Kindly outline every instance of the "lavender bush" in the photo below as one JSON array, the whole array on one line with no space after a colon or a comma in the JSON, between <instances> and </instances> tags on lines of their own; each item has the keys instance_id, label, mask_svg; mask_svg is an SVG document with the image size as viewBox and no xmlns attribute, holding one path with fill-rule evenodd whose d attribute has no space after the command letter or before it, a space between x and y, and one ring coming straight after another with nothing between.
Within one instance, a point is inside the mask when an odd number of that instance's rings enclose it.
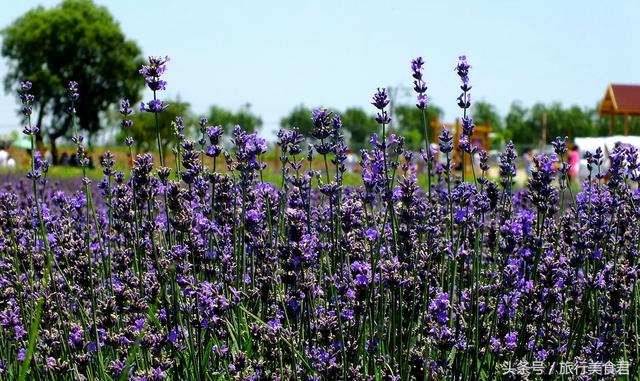
<instances>
[{"instance_id":1,"label":"lavender bush","mask_svg":"<svg viewBox=\"0 0 640 381\"><path fill-rule=\"evenodd\" d=\"M453 135L445 129L438 138L439 150L433 150L425 119L425 149L415 154L404 149L404 138L389 133L388 94L379 88L372 98L381 134L372 136L370 149L361 152L362 187L343 187L347 148L339 115L322 108L310 114L314 127L311 146L295 127L278 133L282 167L280 184L263 182L265 140L236 126L231 135L232 150L223 148L223 129L201 119L198 140L187 139L180 117L172 126L156 126L156 130L174 128L175 146L159 148L159 166L150 153L138 154L128 175L114 170L114 156L108 153L101 160L105 177L95 185L86 176L74 187L54 186L47 179L47 165L36 152L27 179L5 183L0 190L0 377L5 380L328 380L523 379L522 364L536 364L538 368L523 369L530 377L549 378L560 362L608 364L595 372L571 373L583 378L636 375L640 356L637 273L640 239L638 150L621 146L610 153L611 167L603 174L603 152L588 155L590 175L577 195L567 197L566 139L554 140L555 156L538 156L525 190L513 191L516 153L511 143L500 156L499 179L488 178L488 154L469 144L474 126L468 111L471 104L468 61L461 56L455 70L461 79L462 135L455 146ZM140 110L158 115L168 106L157 97L165 87L166 58L151 58L140 72L154 96ZM428 107L422 57L411 61L418 113ZM20 93L27 126L23 131L33 139L37 128L31 124L31 83L23 82ZM453 149L472 158L472 179L454 174ZM75 106L82 84L69 83L69 111L75 127ZM430 174L427 189L419 188L415 166L422 160ZM130 127L131 104L122 100L123 128ZM80 158L85 158L83 140L74 127L73 140ZM168 149L175 153L175 168L164 167Z\"/></svg>"}]
</instances>

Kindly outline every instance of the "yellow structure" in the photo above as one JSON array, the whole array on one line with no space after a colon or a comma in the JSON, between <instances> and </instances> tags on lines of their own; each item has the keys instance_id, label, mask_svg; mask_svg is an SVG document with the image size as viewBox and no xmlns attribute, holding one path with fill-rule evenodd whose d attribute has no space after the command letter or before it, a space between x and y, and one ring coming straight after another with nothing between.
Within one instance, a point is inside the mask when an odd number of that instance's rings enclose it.
<instances>
[{"instance_id":1,"label":"yellow structure","mask_svg":"<svg viewBox=\"0 0 640 381\"><path fill-rule=\"evenodd\" d=\"M454 150L452 153L454 163L461 163L461 152L457 149L459 138L462 134L462 127L460 119L458 117L453 124L442 123L437 120L433 120L431 124L431 136L436 137L441 135L443 127L447 128L451 133L454 138ZM470 137L470 141L471 145L487 151L489 150L489 135L492 131L491 125L476 125L473 133ZM471 159L469 155L465 155L465 175L471 174ZM435 137L432 141L436 142L439 140ZM475 163L476 166L479 163Z\"/></svg>"}]
</instances>

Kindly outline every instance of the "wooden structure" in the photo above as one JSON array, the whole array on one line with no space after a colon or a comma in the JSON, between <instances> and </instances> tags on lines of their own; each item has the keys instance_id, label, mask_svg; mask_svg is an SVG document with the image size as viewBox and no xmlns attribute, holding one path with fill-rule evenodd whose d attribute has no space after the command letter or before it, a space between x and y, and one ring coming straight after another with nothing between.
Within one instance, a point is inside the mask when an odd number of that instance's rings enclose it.
<instances>
[{"instance_id":1,"label":"wooden structure","mask_svg":"<svg viewBox=\"0 0 640 381\"><path fill-rule=\"evenodd\" d=\"M454 123L443 124L437 120L432 120L430 134L431 140L436 144L439 140L437 137L441 135L443 127L448 129L451 133L454 139L454 150L452 153L454 162L460 163L461 152L458 149L458 143L459 139L462 134L462 127L460 119L457 117ZM489 146L490 140L489 136L492 131L491 125L475 125L474 132L470 137L470 141L471 145L489 152ZM465 165L465 175L471 174L472 170L471 163L471 159L468 155L464 155ZM478 163L476 162L473 164L477 167Z\"/></svg>"},{"instance_id":2,"label":"wooden structure","mask_svg":"<svg viewBox=\"0 0 640 381\"><path fill-rule=\"evenodd\" d=\"M609 136L613 135L615 126L615 116L622 116L624 119L624 134L626 137L629 133L629 118L635 116L640 116L640 85L610 84L607 89L600 107L599 112L602 115L610 115Z\"/></svg>"}]
</instances>

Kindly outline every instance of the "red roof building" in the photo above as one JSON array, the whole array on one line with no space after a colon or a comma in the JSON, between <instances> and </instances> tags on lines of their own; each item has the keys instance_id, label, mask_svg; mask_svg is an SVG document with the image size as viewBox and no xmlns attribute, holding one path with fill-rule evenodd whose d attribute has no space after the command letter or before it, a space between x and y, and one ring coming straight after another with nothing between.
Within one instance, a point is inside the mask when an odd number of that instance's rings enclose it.
<instances>
[{"instance_id":1,"label":"red roof building","mask_svg":"<svg viewBox=\"0 0 640 381\"><path fill-rule=\"evenodd\" d=\"M615 116L624 116L624 135L628 135L628 121L630 116L640 116L640 85L610 84L607 88L605 95L598 112L602 115L611 115L609 131L610 136L613 132Z\"/></svg>"}]
</instances>

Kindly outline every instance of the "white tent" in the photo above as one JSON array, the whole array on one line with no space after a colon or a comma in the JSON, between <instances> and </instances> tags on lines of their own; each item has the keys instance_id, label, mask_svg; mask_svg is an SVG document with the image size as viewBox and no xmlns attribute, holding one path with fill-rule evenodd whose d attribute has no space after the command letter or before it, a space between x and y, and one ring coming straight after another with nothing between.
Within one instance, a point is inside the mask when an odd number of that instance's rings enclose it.
<instances>
[{"instance_id":1,"label":"white tent","mask_svg":"<svg viewBox=\"0 0 640 381\"><path fill-rule=\"evenodd\" d=\"M592 137L574 138L574 143L578 146L582 156L587 152L594 152L599 146L603 151L604 153L611 152L617 142L634 146L640 150L640 136L629 136L615 135L617 136L603 137Z\"/></svg>"},{"instance_id":2,"label":"white tent","mask_svg":"<svg viewBox=\"0 0 640 381\"><path fill-rule=\"evenodd\" d=\"M581 159L579 165L579 175L581 179L583 179L588 176L587 162L584 158L585 153L588 152L594 153L598 147L600 147L605 157L602 170L608 169L608 155L614 148L617 143L620 143L633 146L640 149L640 136L631 136L615 135L617 136L603 137L592 137L574 138L574 142L579 148Z\"/></svg>"}]
</instances>

